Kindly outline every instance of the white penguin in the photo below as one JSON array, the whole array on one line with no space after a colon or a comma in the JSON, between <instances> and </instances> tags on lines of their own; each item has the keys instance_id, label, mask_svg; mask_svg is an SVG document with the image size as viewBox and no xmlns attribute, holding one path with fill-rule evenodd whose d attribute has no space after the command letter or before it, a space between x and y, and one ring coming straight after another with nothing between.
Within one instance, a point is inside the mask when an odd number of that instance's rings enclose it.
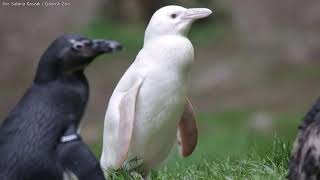
<instances>
[{"instance_id":1,"label":"white penguin","mask_svg":"<svg viewBox=\"0 0 320 180\"><path fill-rule=\"evenodd\" d=\"M209 16L213 12L205 8L192 8L188 9L178 6L171 5L162 8L155 12L150 21L145 32L144 44L138 55L133 63L125 73L116 87L110 99L105 118L102 156L100 161L102 168L106 170L123 168L130 169L138 167L143 176L147 175L150 170L158 167L168 156L175 142L178 141L179 148L180 152L183 157L189 156L195 148L197 143L197 126L195 116L190 102L187 97L187 91L190 69L194 60L194 50L192 44L186 36L192 24L195 20Z\"/></svg>"}]
</instances>

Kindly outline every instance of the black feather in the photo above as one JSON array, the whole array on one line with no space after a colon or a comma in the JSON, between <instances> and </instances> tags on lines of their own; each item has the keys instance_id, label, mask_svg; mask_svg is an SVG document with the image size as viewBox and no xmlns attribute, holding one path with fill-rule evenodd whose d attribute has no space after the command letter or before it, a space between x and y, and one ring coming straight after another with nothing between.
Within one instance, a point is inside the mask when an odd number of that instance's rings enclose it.
<instances>
[{"instance_id":1,"label":"black feather","mask_svg":"<svg viewBox=\"0 0 320 180\"><path fill-rule=\"evenodd\" d=\"M80 138L77 141L68 143L60 143L61 136L77 129L82 117L87 104L89 93L89 88L88 83L83 71L85 66L89 64L94 58L103 53L111 52L113 48L117 48L121 45L117 46L113 45L109 47L109 43L117 43L110 41L102 40L96 41L76 35L67 35L59 38L53 42L42 56L40 60L34 82L5 120L0 128L0 180L61 180L65 169L73 170L79 179L104 179L101 169L98 162L85 144ZM74 49L74 42L84 44L80 49ZM94 43L99 41L99 45Z\"/></svg>"}]
</instances>

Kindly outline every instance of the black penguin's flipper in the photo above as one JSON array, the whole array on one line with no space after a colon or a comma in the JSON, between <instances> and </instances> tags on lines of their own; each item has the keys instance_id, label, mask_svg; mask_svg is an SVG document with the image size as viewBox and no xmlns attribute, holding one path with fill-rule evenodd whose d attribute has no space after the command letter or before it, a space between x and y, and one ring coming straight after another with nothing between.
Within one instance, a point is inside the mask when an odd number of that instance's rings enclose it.
<instances>
[{"instance_id":1,"label":"black penguin's flipper","mask_svg":"<svg viewBox=\"0 0 320 180\"><path fill-rule=\"evenodd\" d=\"M80 180L105 180L104 175L100 166L100 164L93 154L91 152L88 146L84 143L80 137L76 132L75 126L71 126L66 132L63 137L68 137L73 140L67 141L63 141L63 138L61 142L58 147L58 155L59 161L66 170L71 172ZM78 138L76 139L72 139L75 134Z\"/></svg>"},{"instance_id":2,"label":"black penguin's flipper","mask_svg":"<svg viewBox=\"0 0 320 180\"><path fill-rule=\"evenodd\" d=\"M75 125L70 125L70 127L69 127L61 138L60 141L62 143L68 143L68 142L81 140L81 138L79 134L77 133L77 129Z\"/></svg>"}]
</instances>

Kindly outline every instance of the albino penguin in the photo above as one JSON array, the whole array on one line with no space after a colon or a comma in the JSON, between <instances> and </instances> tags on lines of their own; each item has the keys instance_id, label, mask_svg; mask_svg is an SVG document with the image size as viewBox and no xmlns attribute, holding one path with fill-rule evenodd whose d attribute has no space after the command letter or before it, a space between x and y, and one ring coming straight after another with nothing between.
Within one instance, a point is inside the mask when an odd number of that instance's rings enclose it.
<instances>
[{"instance_id":1,"label":"albino penguin","mask_svg":"<svg viewBox=\"0 0 320 180\"><path fill-rule=\"evenodd\" d=\"M103 169L107 170L123 168L128 169L139 168L139 172L142 176L146 176L151 170L158 167L168 156L176 141L178 141L180 152L183 157L189 156L195 148L197 143L197 126L194 112L191 104L187 97L187 87L189 79L190 70L194 60L194 50L192 44L186 36L192 24L195 20L209 16L213 12L205 8L194 8L188 9L178 6L171 5L162 8L155 12L150 21L145 32L144 44L138 55L133 63L125 73L119 82L114 91L109 102L105 117L102 158L100 162Z\"/></svg>"}]
</instances>

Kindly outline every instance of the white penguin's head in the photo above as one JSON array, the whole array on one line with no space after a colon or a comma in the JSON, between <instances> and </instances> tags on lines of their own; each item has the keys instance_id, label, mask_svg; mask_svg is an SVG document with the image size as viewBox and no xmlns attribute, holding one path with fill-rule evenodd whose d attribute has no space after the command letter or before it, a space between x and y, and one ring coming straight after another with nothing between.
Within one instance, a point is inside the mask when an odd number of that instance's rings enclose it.
<instances>
[{"instance_id":1,"label":"white penguin's head","mask_svg":"<svg viewBox=\"0 0 320 180\"><path fill-rule=\"evenodd\" d=\"M213 12L209 9L205 8L193 8L187 9L180 6L171 5L167 6L161 8L154 13L147 27L144 40L146 41L154 37L164 35L180 35L185 36L188 32L192 23L196 20L209 16Z\"/></svg>"}]
</instances>

